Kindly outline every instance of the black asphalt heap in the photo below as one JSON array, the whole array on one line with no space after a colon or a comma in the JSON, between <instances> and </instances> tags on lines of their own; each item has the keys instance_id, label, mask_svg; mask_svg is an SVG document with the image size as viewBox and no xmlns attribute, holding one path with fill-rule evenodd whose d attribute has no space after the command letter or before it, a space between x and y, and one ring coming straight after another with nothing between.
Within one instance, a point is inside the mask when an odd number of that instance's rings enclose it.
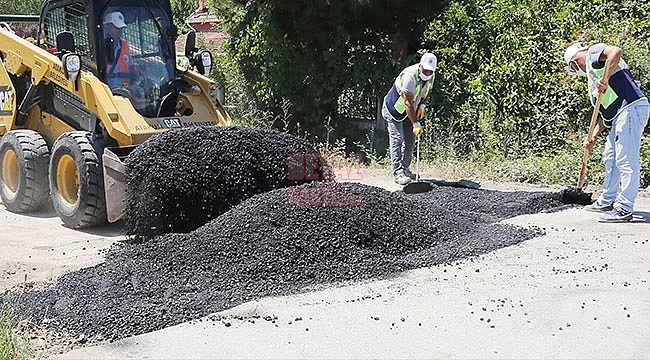
<instances>
[{"instance_id":1,"label":"black asphalt heap","mask_svg":"<svg viewBox=\"0 0 650 360\"><path fill-rule=\"evenodd\" d=\"M167 234L139 243L125 243L113 247L102 264L62 276L56 285L42 292L29 292L23 295L20 313L37 322L50 317L50 324L58 329L88 336L101 334L111 340L152 331L210 314L264 296L296 293L317 284L391 276L404 270L441 263L487 252L523 241L542 234L541 229L527 229L494 222L516 215L563 208L556 194L524 192L515 193L436 187L429 193L409 195L360 184L344 183L312 183L296 187L278 189L252 197L201 227L187 234Z\"/></svg>"},{"instance_id":2,"label":"black asphalt heap","mask_svg":"<svg viewBox=\"0 0 650 360\"><path fill-rule=\"evenodd\" d=\"M253 195L282 187L301 184L308 181L329 179L322 156L307 141L279 131L241 127L195 127L170 131L153 136L129 155L125 161L127 168L126 178L127 184L126 214L124 225L127 235L146 237L173 232L187 232L195 229Z\"/></svg>"}]
</instances>

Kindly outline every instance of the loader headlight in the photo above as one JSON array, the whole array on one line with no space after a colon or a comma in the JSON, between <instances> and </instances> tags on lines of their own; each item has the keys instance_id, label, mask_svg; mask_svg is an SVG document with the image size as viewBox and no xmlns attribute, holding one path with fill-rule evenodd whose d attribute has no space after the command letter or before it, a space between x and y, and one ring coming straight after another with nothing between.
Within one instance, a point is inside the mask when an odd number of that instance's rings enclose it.
<instances>
[{"instance_id":1,"label":"loader headlight","mask_svg":"<svg viewBox=\"0 0 650 360\"><path fill-rule=\"evenodd\" d=\"M68 53L63 55L62 59L64 71L64 74L68 80L74 82L79 74L81 67L81 59L79 55L74 53Z\"/></svg>"},{"instance_id":2,"label":"loader headlight","mask_svg":"<svg viewBox=\"0 0 650 360\"><path fill-rule=\"evenodd\" d=\"M204 50L196 55L195 62L198 70L201 74L209 76L213 61L211 52Z\"/></svg>"}]
</instances>

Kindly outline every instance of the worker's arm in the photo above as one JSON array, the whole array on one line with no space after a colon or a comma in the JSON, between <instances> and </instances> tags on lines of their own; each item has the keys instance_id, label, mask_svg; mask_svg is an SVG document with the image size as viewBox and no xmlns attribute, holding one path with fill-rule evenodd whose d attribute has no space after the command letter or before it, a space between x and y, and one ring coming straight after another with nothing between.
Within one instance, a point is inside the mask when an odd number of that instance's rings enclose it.
<instances>
[{"instance_id":1,"label":"worker's arm","mask_svg":"<svg viewBox=\"0 0 650 360\"><path fill-rule=\"evenodd\" d=\"M413 125L413 134L419 137L422 134L423 130L419 122L419 117L418 119L416 105L414 101L414 97L412 93L405 92L404 94L406 111L409 119Z\"/></svg>"},{"instance_id":2,"label":"worker's arm","mask_svg":"<svg viewBox=\"0 0 650 360\"><path fill-rule=\"evenodd\" d=\"M600 93L604 93L607 89L610 77L616 69L621 59L622 55L622 50L620 47L612 46L607 45L601 53L599 57L599 62L605 62L609 59L609 64L607 72L607 76L600 79L597 85Z\"/></svg>"},{"instance_id":3,"label":"worker's arm","mask_svg":"<svg viewBox=\"0 0 650 360\"><path fill-rule=\"evenodd\" d=\"M408 92L404 92L405 106L407 114L408 117L411 122L412 123L416 123L418 120L416 114L416 106L414 98L414 94Z\"/></svg>"}]
</instances>

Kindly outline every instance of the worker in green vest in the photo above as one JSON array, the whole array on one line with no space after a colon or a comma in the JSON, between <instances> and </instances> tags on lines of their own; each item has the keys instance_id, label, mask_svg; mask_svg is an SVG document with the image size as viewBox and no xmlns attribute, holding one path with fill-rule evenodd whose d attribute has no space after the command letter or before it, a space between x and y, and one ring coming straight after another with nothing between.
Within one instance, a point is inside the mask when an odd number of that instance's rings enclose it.
<instances>
[{"instance_id":1,"label":"worker in green vest","mask_svg":"<svg viewBox=\"0 0 650 360\"><path fill-rule=\"evenodd\" d=\"M567 64L569 73L587 77L589 97L595 107L597 95L602 94L601 104L598 110L601 116L592 134L588 134L587 140L583 144L588 151L593 150L594 140L604 129L609 129L602 158L605 166L605 176L602 193L594 203L586 207L587 210L606 213L599 218L599 222L627 222L633 219L633 210L640 183L640 148L643 131L648 121L650 108L648 100L634 79L627 64L622 58L622 48L601 43L586 47L577 42L565 49L564 60ZM609 60L608 71L605 77L605 63Z\"/></svg>"},{"instance_id":2,"label":"worker in green vest","mask_svg":"<svg viewBox=\"0 0 650 360\"><path fill-rule=\"evenodd\" d=\"M382 109L382 116L387 124L392 170L395 182L401 185L406 185L416 178L409 168L415 143L415 137L421 135L423 130L419 121L424 117L425 108L428 103L437 65L437 57L430 53L424 53L419 63L408 67L399 74L384 99Z\"/></svg>"}]
</instances>

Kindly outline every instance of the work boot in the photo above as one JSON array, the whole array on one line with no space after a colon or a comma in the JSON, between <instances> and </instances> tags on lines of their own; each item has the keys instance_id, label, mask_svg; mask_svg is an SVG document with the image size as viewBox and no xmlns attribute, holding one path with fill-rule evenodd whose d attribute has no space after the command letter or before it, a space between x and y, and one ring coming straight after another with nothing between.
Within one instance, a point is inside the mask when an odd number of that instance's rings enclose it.
<instances>
[{"instance_id":1,"label":"work boot","mask_svg":"<svg viewBox=\"0 0 650 360\"><path fill-rule=\"evenodd\" d=\"M596 200L595 202L591 204L584 207L587 211L597 212L608 213L612 211L614 207L610 204L605 205L605 204L600 203L600 200Z\"/></svg>"},{"instance_id":2,"label":"work boot","mask_svg":"<svg viewBox=\"0 0 650 360\"><path fill-rule=\"evenodd\" d=\"M416 175L412 173L409 169L405 169L404 171L404 175L412 180L416 180Z\"/></svg>"},{"instance_id":3,"label":"work boot","mask_svg":"<svg viewBox=\"0 0 650 360\"><path fill-rule=\"evenodd\" d=\"M624 209L614 208L607 214L599 217L599 222L610 223L622 223L631 221L633 217L633 213Z\"/></svg>"},{"instance_id":4,"label":"work boot","mask_svg":"<svg viewBox=\"0 0 650 360\"><path fill-rule=\"evenodd\" d=\"M405 172L400 172L394 175L394 180L397 184L402 185L406 185L410 183L411 181L412 180L403 173Z\"/></svg>"}]
</instances>

